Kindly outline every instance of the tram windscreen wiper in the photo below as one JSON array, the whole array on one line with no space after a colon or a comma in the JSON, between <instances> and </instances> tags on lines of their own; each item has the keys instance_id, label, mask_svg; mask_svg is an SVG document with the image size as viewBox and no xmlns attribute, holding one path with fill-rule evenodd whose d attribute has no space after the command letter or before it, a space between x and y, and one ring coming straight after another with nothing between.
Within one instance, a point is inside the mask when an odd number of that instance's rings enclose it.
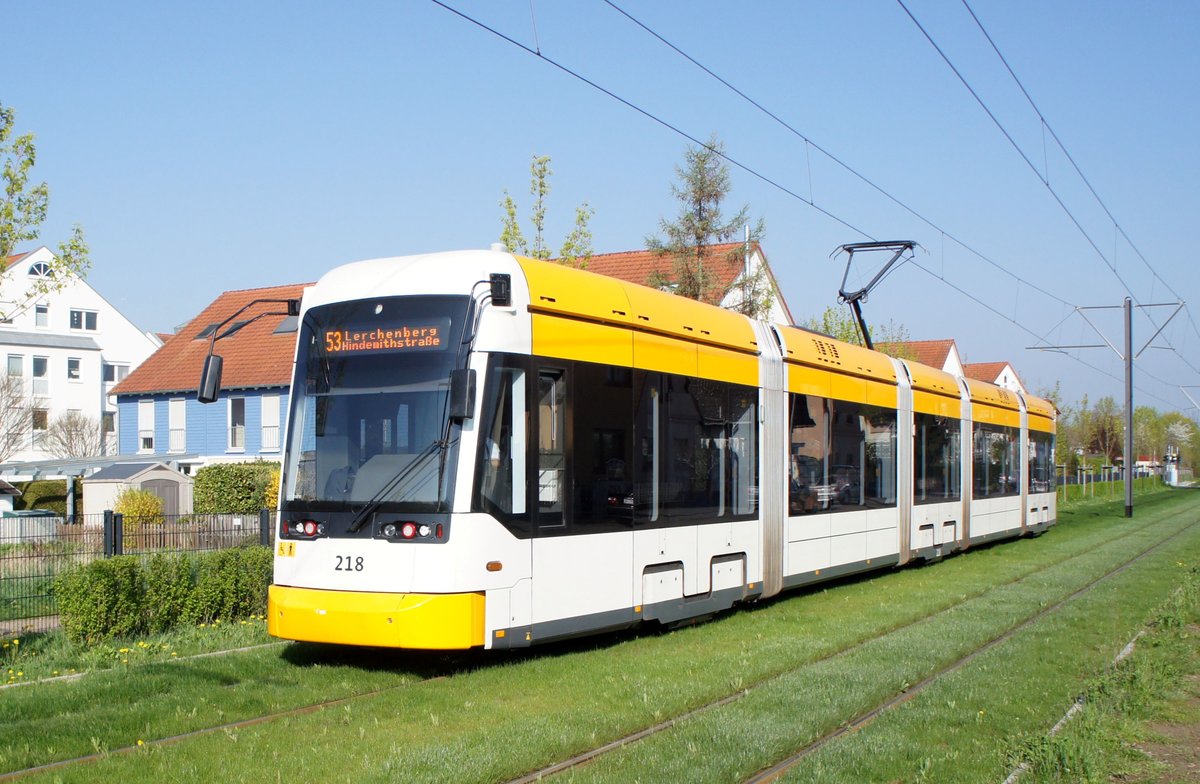
<instances>
[{"instance_id":1,"label":"tram windscreen wiper","mask_svg":"<svg viewBox=\"0 0 1200 784\"><path fill-rule=\"evenodd\" d=\"M421 468L435 453L444 452L449 446L449 441L434 441L420 453L403 469L377 491L355 515L346 532L355 533L360 530L386 497L392 493L403 481Z\"/></svg>"}]
</instances>

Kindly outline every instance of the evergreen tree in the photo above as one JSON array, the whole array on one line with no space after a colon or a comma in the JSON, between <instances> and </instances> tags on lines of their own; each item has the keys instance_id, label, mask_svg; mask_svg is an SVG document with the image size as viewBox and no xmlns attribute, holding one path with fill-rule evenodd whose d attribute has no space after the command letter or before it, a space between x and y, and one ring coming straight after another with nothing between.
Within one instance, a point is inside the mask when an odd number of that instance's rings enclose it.
<instances>
[{"instance_id":1,"label":"evergreen tree","mask_svg":"<svg viewBox=\"0 0 1200 784\"><path fill-rule=\"evenodd\" d=\"M645 243L649 249L672 260L671 277L661 274L653 275L647 284L659 288L669 288L676 294L714 304L720 304L732 288L738 289L741 295L735 309L759 318L768 312L773 301L774 292L764 267L747 274L746 270L730 285L722 282L719 270L744 259L746 248L740 247L726 253L716 253L711 246L741 239L745 228L749 225L749 206L744 206L728 220L723 216L722 207L731 190L729 168L723 156L724 144L714 135L702 147L689 147L685 154L684 165L675 167L678 183L671 186L672 195L679 201L680 211L675 220L661 219L659 227L663 236L648 236ZM748 234L747 243L759 243L765 232L765 224L760 218Z\"/></svg>"}]
</instances>

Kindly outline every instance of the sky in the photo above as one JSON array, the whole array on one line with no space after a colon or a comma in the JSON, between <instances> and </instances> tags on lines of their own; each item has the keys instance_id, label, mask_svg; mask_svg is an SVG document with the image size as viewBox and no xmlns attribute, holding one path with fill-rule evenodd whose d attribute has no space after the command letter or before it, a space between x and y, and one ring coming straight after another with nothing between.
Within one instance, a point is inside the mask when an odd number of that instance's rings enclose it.
<instances>
[{"instance_id":1,"label":"sky","mask_svg":"<svg viewBox=\"0 0 1200 784\"><path fill-rule=\"evenodd\" d=\"M1034 392L1060 386L1064 402L1123 396L1123 361L1112 347L1036 352L1031 345L1123 344L1119 305L1129 296L1134 305L1135 404L1198 415L1188 395L1200 401L1200 312L1165 305L1199 300L1200 277L1188 237L1200 209L1197 93L1200 4L1190 2L870 0L729 3L702 0L444 0L494 33L431 1L354 2L6 3L0 101L17 112L17 132L35 132L39 155L34 177L51 185L50 213L40 241L53 249L79 223L91 247L90 284L144 330L172 332L224 291L312 281L334 266L359 259L489 246L499 238L506 189L528 217L530 156L552 156L547 235L557 248L583 201L595 211L590 224L596 253L636 250L679 210L670 190L687 147L715 135L726 145L733 187L726 214L744 205L767 225L762 247L798 322L835 305L845 268L842 243L912 239L920 248L873 291L862 307L869 323L900 325L912 339L955 339L965 362L1009 361ZM859 255L849 283L862 286L876 270Z\"/></svg>"}]
</instances>

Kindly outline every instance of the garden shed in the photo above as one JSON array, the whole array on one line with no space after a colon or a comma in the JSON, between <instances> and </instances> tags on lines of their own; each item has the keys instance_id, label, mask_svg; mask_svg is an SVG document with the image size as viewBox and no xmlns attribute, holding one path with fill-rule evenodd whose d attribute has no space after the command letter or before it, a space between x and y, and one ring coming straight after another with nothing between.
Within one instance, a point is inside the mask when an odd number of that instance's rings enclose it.
<instances>
[{"instance_id":1,"label":"garden shed","mask_svg":"<svg viewBox=\"0 0 1200 784\"><path fill-rule=\"evenodd\" d=\"M0 512L11 511L14 509L14 499L22 494L20 490L16 488L11 484L3 480L0 480Z\"/></svg>"},{"instance_id":2,"label":"garden shed","mask_svg":"<svg viewBox=\"0 0 1200 784\"><path fill-rule=\"evenodd\" d=\"M163 500L163 513L168 516L192 513L193 495L193 479L161 462L142 463L121 463L105 467L83 481L84 495L84 512L90 521L92 515L100 515L106 510L112 509L119 493L128 489L137 489L153 493Z\"/></svg>"}]
</instances>

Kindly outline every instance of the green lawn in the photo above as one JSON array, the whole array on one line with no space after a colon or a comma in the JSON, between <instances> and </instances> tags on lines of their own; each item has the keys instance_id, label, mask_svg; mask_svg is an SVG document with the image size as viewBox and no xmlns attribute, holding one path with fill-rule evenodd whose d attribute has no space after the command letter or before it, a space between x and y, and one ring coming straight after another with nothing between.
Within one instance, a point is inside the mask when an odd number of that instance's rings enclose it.
<instances>
[{"instance_id":1,"label":"green lawn","mask_svg":"<svg viewBox=\"0 0 1200 784\"><path fill-rule=\"evenodd\" d=\"M607 781L730 781L751 774L1014 625L1103 573L1132 553L1200 519L1200 495L1163 491L1140 499L1134 520L1122 519L1123 503L1089 503L1061 514L1062 523L1041 537L981 548L930 566L893 571L799 592L677 632L613 635L521 653L448 658L295 645L187 661L139 660L73 681L38 684L5 691L6 741L0 748L0 770L12 770L103 750L138 749L44 774L51 780L394 781L504 781L746 688L748 695L563 777ZM790 775L810 780L1002 780L1017 738L1028 739L1046 730L1200 559L1199 526L934 685L907 704L809 758ZM331 708L159 745L154 740L265 713L366 694Z\"/></svg>"}]
</instances>

